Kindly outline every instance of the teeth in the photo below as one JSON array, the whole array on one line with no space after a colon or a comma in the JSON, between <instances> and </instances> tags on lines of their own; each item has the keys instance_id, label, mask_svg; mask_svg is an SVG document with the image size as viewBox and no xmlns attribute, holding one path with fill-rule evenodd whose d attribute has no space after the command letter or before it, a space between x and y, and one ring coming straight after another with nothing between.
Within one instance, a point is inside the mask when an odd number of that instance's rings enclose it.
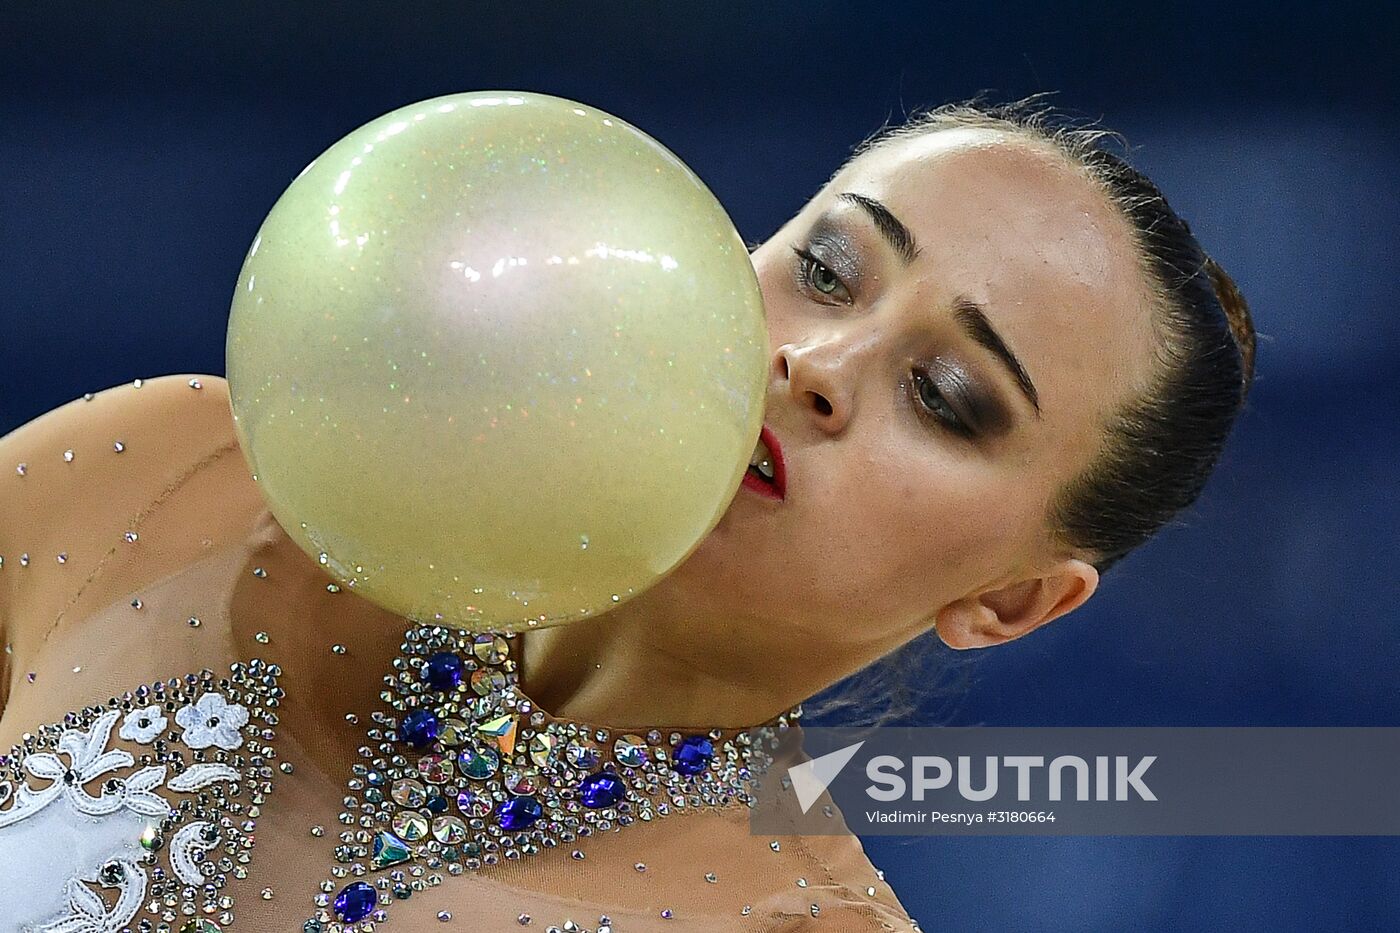
<instances>
[{"instance_id":1,"label":"teeth","mask_svg":"<svg viewBox=\"0 0 1400 933\"><path fill-rule=\"evenodd\" d=\"M750 466L757 468L764 477L770 481L774 479L774 470L772 454L760 438L749 462Z\"/></svg>"}]
</instances>

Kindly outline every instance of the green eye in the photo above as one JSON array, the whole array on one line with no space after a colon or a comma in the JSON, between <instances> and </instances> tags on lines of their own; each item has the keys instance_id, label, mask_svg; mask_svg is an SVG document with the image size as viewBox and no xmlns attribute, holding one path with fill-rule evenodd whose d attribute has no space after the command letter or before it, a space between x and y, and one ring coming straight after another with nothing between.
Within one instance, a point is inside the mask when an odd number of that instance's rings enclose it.
<instances>
[{"instance_id":1,"label":"green eye","mask_svg":"<svg viewBox=\"0 0 1400 933\"><path fill-rule=\"evenodd\" d=\"M849 293L844 283L838 275L808 251L799 247L793 247L799 258L799 278L801 282L821 294L836 297L844 301L849 301Z\"/></svg>"},{"instance_id":2,"label":"green eye","mask_svg":"<svg viewBox=\"0 0 1400 933\"><path fill-rule=\"evenodd\" d=\"M826 267L819 262L816 262L812 272L811 277L814 287L825 294L830 294L836 291L841 285L840 280Z\"/></svg>"}]
</instances>

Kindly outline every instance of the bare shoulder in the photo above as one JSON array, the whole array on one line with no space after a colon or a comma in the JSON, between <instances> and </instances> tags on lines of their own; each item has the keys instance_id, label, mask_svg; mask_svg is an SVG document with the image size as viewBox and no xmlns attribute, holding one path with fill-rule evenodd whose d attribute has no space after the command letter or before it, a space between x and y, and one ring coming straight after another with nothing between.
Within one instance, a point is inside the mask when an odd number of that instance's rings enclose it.
<instances>
[{"instance_id":1,"label":"bare shoulder","mask_svg":"<svg viewBox=\"0 0 1400 933\"><path fill-rule=\"evenodd\" d=\"M175 374L125 383L64 403L0 438L0 615L6 645L22 637L27 620L44 619L51 600L61 598L71 582L86 579L103 557L132 533L144 511L171 494L203 463L220 458L241 460L224 378L215 375Z\"/></svg>"}]
</instances>

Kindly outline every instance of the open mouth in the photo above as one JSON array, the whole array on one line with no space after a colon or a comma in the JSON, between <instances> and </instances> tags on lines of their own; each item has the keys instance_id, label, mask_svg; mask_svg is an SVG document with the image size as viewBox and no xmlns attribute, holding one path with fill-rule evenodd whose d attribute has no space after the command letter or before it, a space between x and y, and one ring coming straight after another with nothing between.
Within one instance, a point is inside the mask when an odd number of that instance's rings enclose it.
<instances>
[{"instance_id":1,"label":"open mouth","mask_svg":"<svg viewBox=\"0 0 1400 933\"><path fill-rule=\"evenodd\" d=\"M778 443L770 430L765 425L753 452L744 478L743 485L760 494L778 500L785 498L785 472Z\"/></svg>"}]
</instances>

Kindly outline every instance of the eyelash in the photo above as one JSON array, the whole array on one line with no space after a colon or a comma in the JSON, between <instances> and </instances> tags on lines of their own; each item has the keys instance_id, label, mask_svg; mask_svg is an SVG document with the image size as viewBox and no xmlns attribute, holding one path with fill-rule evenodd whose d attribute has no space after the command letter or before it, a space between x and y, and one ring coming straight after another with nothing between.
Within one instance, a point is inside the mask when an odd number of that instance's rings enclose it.
<instances>
[{"instance_id":1,"label":"eyelash","mask_svg":"<svg viewBox=\"0 0 1400 933\"><path fill-rule=\"evenodd\" d=\"M935 419L940 426L962 437L971 438L976 434L956 413L931 380L928 373L921 369L914 369L910 383L912 402L921 417ZM830 294L816 287L814 275L817 266L824 270L839 283L849 297L849 290L839 276L805 248L795 245L791 248L799 258L797 276L800 284L816 294L828 298ZM937 393L948 413L945 417L924 403L920 389L926 383Z\"/></svg>"},{"instance_id":2,"label":"eyelash","mask_svg":"<svg viewBox=\"0 0 1400 933\"><path fill-rule=\"evenodd\" d=\"M849 298L850 292L843 280L833 271L818 259L808 250L802 247L793 245L793 250L799 258L798 271L799 283L819 295L830 298L831 294L817 288L813 274L817 266L825 270L838 282Z\"/></svg>"},{"instance_id":3,"label":"eyelash","mask_svg":"<svg viewBox=\"0 0 1400 933\"><path fill-rule=\"evenodd\" d=\"M956 413L929 377L928 373L918 368L913 373L911 388L915 397L914 404L922 416L936 419L940 425L962 437L972 439L976 434ZM947 416L937 413L923 403L919 387L926 383L931 386L948 412Z\"/></svg>"}]
</instances>

